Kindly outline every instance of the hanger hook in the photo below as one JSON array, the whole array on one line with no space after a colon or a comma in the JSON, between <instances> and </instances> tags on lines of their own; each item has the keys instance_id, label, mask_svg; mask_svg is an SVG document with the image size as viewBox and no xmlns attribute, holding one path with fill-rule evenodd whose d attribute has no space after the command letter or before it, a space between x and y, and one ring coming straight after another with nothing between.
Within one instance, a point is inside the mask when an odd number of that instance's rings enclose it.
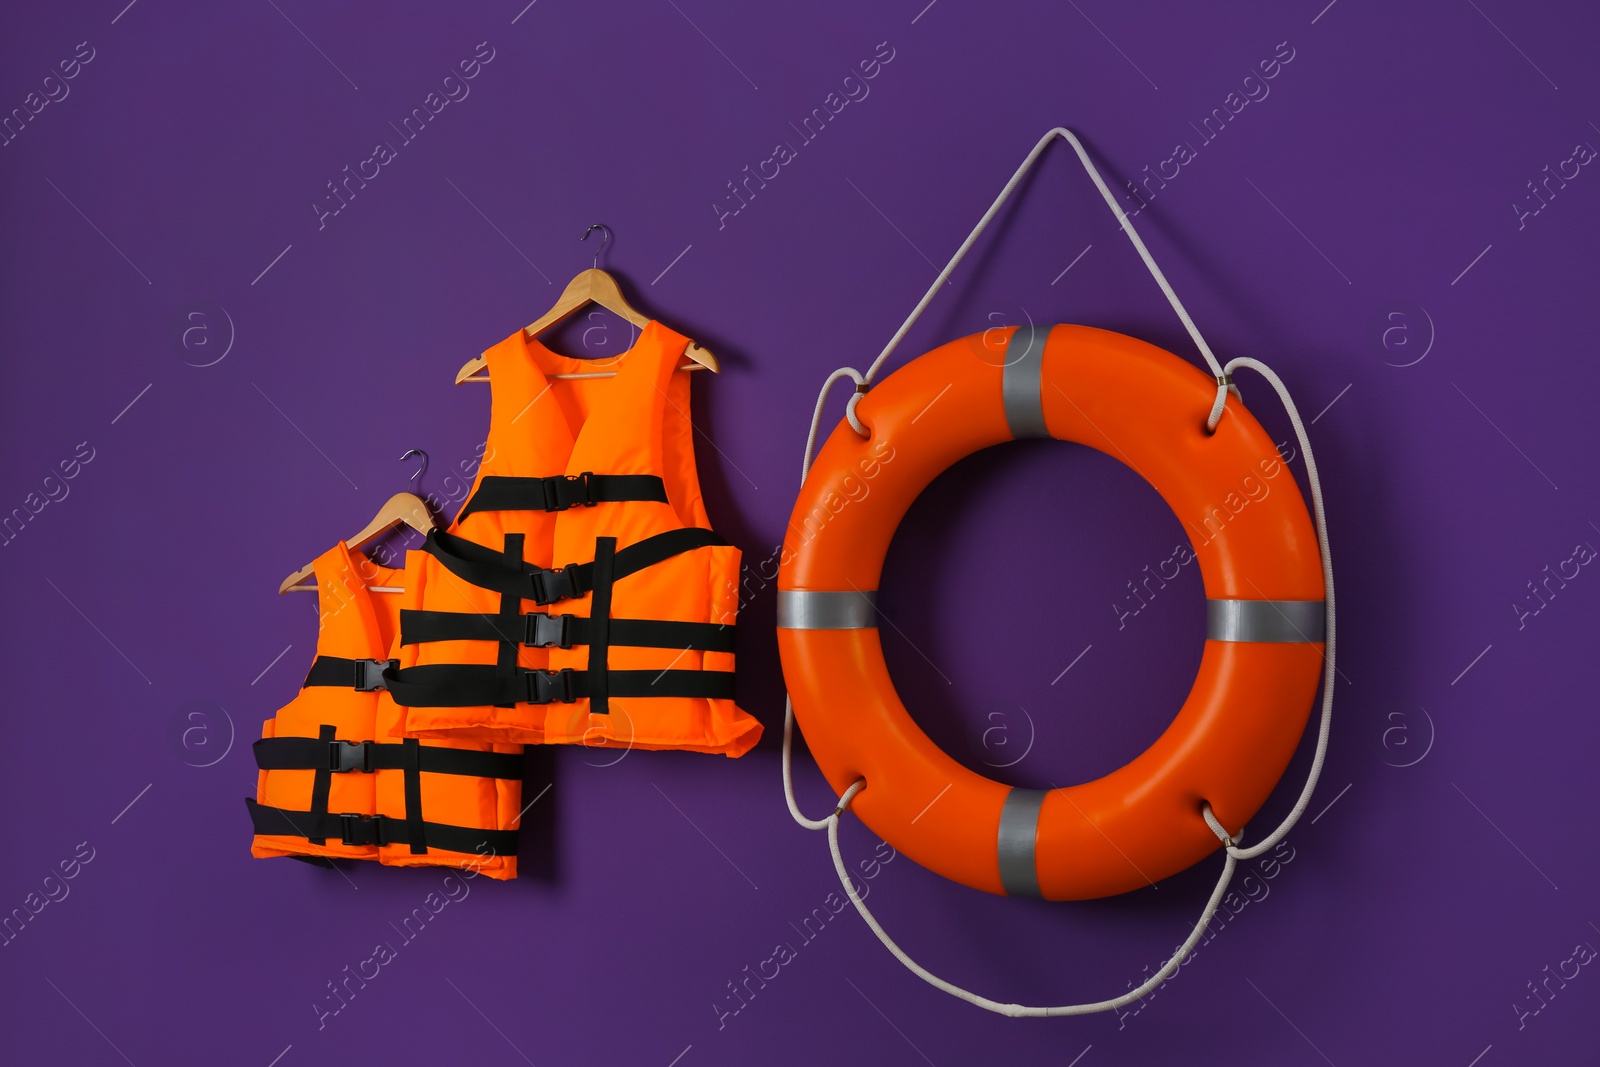
<instances>
[{"instance_id":1,"label":"hanger hook","mask_svg":"<svg viewBox=\"0 0 1600 1067\"><path fill-rule=\"evenodd\" d=\"M609 228L603 224L591 224L586 230L583 236L580 240L586 241L589 233L596 229L602 230L603 234L602 244L595 254L592 262L592 266L597 269L599 256L605 249L609 242L611 235Z\"/></svg>"},{"instance_id":2,"label":"hanger hook","mask_svg":"<svg viewBox=\"0 0 1600 1067\"><path fill-rule=\"evenodd\" d=\"M400 457L400 461L404 461L413 456L421 456L421 464L417 471L413 474L409 480L412 483L416 483L420 479L427 469L429 459L428 455L425 451L413 448L409 450Z\"/></svg>"}]
</instances>

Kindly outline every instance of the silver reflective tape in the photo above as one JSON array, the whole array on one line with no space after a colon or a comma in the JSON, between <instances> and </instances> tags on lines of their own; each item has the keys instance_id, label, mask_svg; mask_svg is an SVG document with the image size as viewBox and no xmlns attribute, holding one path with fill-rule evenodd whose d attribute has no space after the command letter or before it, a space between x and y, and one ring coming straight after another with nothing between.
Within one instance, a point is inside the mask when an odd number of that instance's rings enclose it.
<instances>
[{"instance_id":1,"label":"silver reflective tape","mask_svg":"<svg viewBox=\"0 0 1600 1067\"><path fill-rule=\"evenodd\" d=\"M875 591L839 591L779 590L777 605L777 624L779 628L802 629L847 629L876 627Z\"/></svg>"},{"instance_id":2,"label":"silver reflective tape","mask_svg":"<svg viewBox=\"0 0 1600 1067\"><path fill-rule=\"evenodd\" d=\"M1042 401L1042 373L1045 342L1053 326L1018 326L1009 339L1003 368L1002 389L1003 408L1013 438L1048 437Z\"/></svg>"},{"instance_id":3,"label":"silver reflective tape","mask_svg":"<svg viewBox=\"0 0 1600 1067\"><path fill-rule=\"evenodd\" d=\"M1014 896L1041 896L1035 861L1036 831L1046 791L1012 788L1004 802L998 827L998 853L1001 882L1006 894Z\"/></svg>"},{"instance_id":4,"label":"silver reflective tape","mask_svg":"<svg viewBox=\"0 0 1600 1067\"><path fill-rule=\"evenodd\" d=\"M1207 599L1207 639L1234 642L1320 642L1324 640L1324 601L1295 601Z\"/></svg>"}]
</instances>

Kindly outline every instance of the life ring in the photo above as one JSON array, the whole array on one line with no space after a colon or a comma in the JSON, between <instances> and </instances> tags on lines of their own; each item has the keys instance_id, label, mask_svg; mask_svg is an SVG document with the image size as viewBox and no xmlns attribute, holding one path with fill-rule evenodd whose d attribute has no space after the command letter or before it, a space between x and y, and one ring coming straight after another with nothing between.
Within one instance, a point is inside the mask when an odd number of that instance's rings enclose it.
<instances>
[{"instance_id":1,"label":"life ring","mask_svg":"<svg viewBox=\"0 0 1600 1067\"><path fill-rule=\"evenodd\" d=\"M1259 423L1233 398L1213 434L1204 427L1218 384L1170 352L1117 333L1080 325L992 330L948 343L907 364L861 397L855 415L871 429L867 439L841 421L808 473L790 522L779 573L778 639L785 680L812 754L836 793L866 779L851 809L888 844L944 877L992 893L1061 900L1099 898L1143 887L1191 866L1221 846L1201 814L1207 802L1223 826L1240 828L1256 813L1283 774L1301 738L1322 671L1324 586L1316 533L1292 476L1262 495L1252 488L1279 473L1280 455ZM1195 685L1173 722L1149 748L1123 767L1095 781L1047 791L1014 788L966 768L934 745L903 706L887 671L876 625L876 592L887 548L910 503L941 471L980 448L1023 437L1050 437L1094 447L1132 467L1157 490L1190 532L1207 599L1207 638Z\"/></svg>"}]
</instances>

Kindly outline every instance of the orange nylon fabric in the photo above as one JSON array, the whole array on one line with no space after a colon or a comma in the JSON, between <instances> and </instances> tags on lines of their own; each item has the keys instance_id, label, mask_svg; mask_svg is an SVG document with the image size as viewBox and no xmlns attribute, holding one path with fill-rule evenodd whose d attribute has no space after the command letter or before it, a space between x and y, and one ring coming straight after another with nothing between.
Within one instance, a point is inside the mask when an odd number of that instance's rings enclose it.
<instances>
[{"instance_id":1,"label":"orange nylon fabric","mask_svg":"<svg viewBox=\"0 0 1600 1067\"><path fill-rule=\"evenodd\" d=\"M371 593L367 585L403 586L407 571L380 567L342 541L313 561L320 609L317 655L354 659L387 659L396 638L398 613L415 599L415 589L402 594ZM401 713L384 690L365 692L338 686L307 686L263 726L263 738L318 737L320 726L333 725L337 740L398 744ZM515 830L521 806L521 780L421 772L422 817L428 822L492 830ZM256 858L288 855L377 860L387 865L471 868L498 880L516 876L516 856L454 852L431 847L426 854L413 855L408 844L346 845L332 837L319 846L302 837L255 834L251 851ZM370 773L346 772L329 775L328 812L407 818L403 770L383 768ZM308 769L259 770L257 803L294 812L310 811L315 772ZM427 741L424 746L520 754L521 745Z\"/></svg>"},{"instance_id":2,"label":"orange nylon fabric","mask_svg":"<svg viewBox=\"0 0 1600 1067\"><path fill-rule=\"evenodd\" d=\"M524 534L523 561L545 568L593 561L596 537L615 537L620 550L655 534L687 527L710 527L698 484L689 415L690 376L673 372L689 339L652 320L625 355L603 364L561 356L520 330L486 352L493 395L489 441L473 492L487 476L654 475L662 478L669 501L617 501L559 512L473 511L449 530L488 548L501 549L506 533ZM696 751L740 756L760 739L761 725L729 699L690 697L612 698L608 714L590 714L588 700L512 707L410 708L404 710L405 735ZM711 545L685 552L616 581L610 617L733 625L737 615L740 551L732 546ZM421 605L430 610L497 614L502 595L464 583L433 558L417 552L413 559ZM608 657L611 670L734 670L734 653L638 647L612 643ZM400 646L400 665L496 664L500 646L491 641L449 641ZM587 646L566 649L518 647L517 664L528 668L585 670L589 661ZM523 612L545 610L589 616L592 593L544 608L523 600ZM548 375L614 369L612 378L556 379Z\"/></svg>"}]
</instances>

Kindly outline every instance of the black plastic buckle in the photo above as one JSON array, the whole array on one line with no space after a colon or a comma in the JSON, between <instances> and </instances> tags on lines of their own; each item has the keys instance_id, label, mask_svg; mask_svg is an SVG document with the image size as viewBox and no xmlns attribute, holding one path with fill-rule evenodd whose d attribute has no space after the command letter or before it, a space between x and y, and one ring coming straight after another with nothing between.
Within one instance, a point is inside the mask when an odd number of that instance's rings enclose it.
<instances>
[{"instance_id":1,"label":"black plastic buckle","mask_svg":"<svg viewBox=\"0 0 1600 1067\"><path fill-rule=\"evenodd\" d=\"M586 471L574 476L569 476L569 480L579 484L581 491L580 502L586 507L596 506L599 502L595 495L597 487L594 478L593 472Z\"/></svg>"},{"instance_id":2,"label":"black plastic buckle","mask_svg":"<svg viewBox=\"0 0 1600 1067\"><path fill-rule=\"evenodd\" d=\"M593 507L599 502L595 498L595 485L592 472L583 472L577 475L562 475L550 476L542 479L546 511L564 511L581 504L586 507ZM576 487L576 494L570 490Z\"/></svg>"},{"instance_id":3,"label":"black plastic buckle","mask_svg":"<svg viewBox=\"0 0 1600 1067\"><path fill-rule=\"evenodd\" d=\"M389 667L398 667L399 660L358 659L353 661L354 669L353 685L356 691L369 692L387 688L383 676L384 670Z\"/></svg>"},{"instance_id":4,"label":"black plastic buckle","mask_svg":"<svg viewBox=\"0 0 1600 1067\"><path fill-rule=\"evenodd\" d=\"M565 599L577 598L587 592L581 578L580 564L570 564L565 567L538 571L529 575L533 601L537 604L544 605Z\"/></svg>"},{"instance_id":5,"label":"black plastic buckle","mask_svg":"<svg viewBox=\"0 0 1600 1067\"><path fill-rule=\"evenodd\" d=\"M573 693L573 679L576 672L570 668L564 668L556 671L536 670L527 671L528 691L527 703L543 705L554 702L571 703L578 699Z\"/></svg>"},{"instance_id":6,"label":"black plastic buckle","mask_svg":"<svg viewBox=\"0 0 1600 1067\"><path fill-rule=\"evenodd\" d=\"M383 840L382 827L382 817L355 813L339 814L341 843L349 846L370 845L381 846L387 843Z\"/></svg>"},{"instance_id":7,"label":"black plastic buckle","mask_svg":"<svg viewBox=\"0 0 1600 1067\"><path fill-rule=\"evenodd\" d=\"M356 742L337 740L330 742L328 770L338 773L357 771L364 773L371 773L375 771L374 758L375 741Z\"/></svg>"},{"instance_id":8,"label":"black plastic buckle","mask_svg":"<svg viewBox=\"0 0 1600 1067\"><path fill-rule=\"evenodd\" d=\"M575 617L571 614L553 615L538 613L525 614L526 628L523 643L530 647L557 647L565 649L572 647L571 620Z\"/></svg>"}]
</instances>

